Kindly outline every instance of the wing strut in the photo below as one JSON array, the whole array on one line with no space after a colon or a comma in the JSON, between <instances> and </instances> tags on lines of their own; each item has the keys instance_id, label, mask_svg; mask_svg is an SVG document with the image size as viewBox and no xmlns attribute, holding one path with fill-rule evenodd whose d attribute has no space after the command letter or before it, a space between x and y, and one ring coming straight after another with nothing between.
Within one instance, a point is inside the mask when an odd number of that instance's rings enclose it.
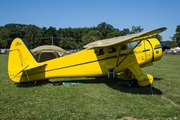
<instances>
[{"instance_id":1,"label":"wing strut","mask_svg":"<svg viewBox=\"0 0 180 120\"><path fill-rule=\"evenodd\" d=\"M129 54L133 53L132 52L138 45L143 39L139 41L134 47L134 49L133 47L129 53L128 51L128 54L118 63L121 51L122 44L119 48L119 51L117 57L116 67L118 67L129 55Z\"/></svg>"}]
</instances>

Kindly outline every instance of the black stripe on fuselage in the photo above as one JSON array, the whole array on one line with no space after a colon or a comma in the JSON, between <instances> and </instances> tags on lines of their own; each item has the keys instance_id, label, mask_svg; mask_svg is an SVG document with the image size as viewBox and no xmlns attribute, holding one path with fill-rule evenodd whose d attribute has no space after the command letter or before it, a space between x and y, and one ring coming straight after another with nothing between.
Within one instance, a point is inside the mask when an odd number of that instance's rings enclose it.
<instances>
[{"instance_id":1,"label":"black stripe on fuselage","mask_svg":"<svg viewBox=\"0 0 180 120\"><path fill-rule=\"evenodd\" d=\"M56 68L44 71L40 71L35 73L27 74L30 75L39 74L45 72L49 72L57 70L69 68L78 66L86 64L90 64L90 63L104 61L105 60L117 58L117 55L113 56L112 56L100 59L90 61L82 63L75 64L67 66ZM125 56L128 54L122 54L119 56ZM149 49L148 50L144 50L141 52L145 52L149 51ZM134 54L134 52L129 53L132 54ZM25 76L27 75L22 75Z\"/></svg>"},{"instance_id":2,"label":"black stripe on fuselage","mask_svg":"<svg viewBox=\"0 0 180 120\"><path fill-rule=\"evenodd\" d=\"M44 71L40 71L35 73L28 74L28 75L41 74L39 73L49 72L57 70L69 68L82 65L87 64L94 63L92 62L97 62L105 60L112 59L117 57L117 55L115 56L113 56L101 59L89 61L87 62L76 64L71 65L57 68L52 69ZM123 56L127 54L122 54L124 55L120 55ZM23 75L21 76L25 76L27 75Z\"/></svg>"},{"instance_id":3,"label":"black stripe on fuselage","mask_svg":"<svg viewBox=\"0 0 180 120\"><path fill-rule=\"evenodd\" d=\"M141 52L144 52L151 51L149 50L151 49L146 49Z\"/></svg>"}]
</instances>

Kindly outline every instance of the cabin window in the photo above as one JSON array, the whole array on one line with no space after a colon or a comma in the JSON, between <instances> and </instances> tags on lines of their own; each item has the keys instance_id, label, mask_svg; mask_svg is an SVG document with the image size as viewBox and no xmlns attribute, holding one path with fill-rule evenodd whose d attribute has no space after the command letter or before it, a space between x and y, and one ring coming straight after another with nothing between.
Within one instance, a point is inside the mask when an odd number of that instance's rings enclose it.
<instances>
[{"instance_id":1,"label":"cabin window","mask_svg":"<svg viewBox=\"0 0 180 120\"><path fill-rule=\"evenodd\" d=\"M121 50L125 50L126 49L126 45L122 45L122 46Z\"/></svg>"},{"instance_id":2,"label":"cabin window","mask_svg":"<svg viewBox=\"0 0 180 120\"><path fill-rule=\"evenodd\" d=\"M96 51L95 49L95 54L99 56L99 55L103 55L104 54L104 50L102 49L97 49Z\"/></svg>"},{"instance_id":3,"label":"cabin window","mask_svg":"<svg viewBox=\"0 0 180 120\"><path fill-rule=\"evenodd\" d=\"M138 46L141 46L141 43L138 44L139 41L135 41L127 44L129 48L134 48L137 45L137 48ZM137 44L138 44L138 45Z\"/></svg>"},{"instance_id":4,"label":"cabin window","mask_svg":"<svg viewBox=\"0 0 180 120\"><path fill-rule=\"evenodd\" d=\"M108 52L109 50L109 54L110 53L116 52L116 48L114 47L109 47Z\"/></svg>"}]
</instances>

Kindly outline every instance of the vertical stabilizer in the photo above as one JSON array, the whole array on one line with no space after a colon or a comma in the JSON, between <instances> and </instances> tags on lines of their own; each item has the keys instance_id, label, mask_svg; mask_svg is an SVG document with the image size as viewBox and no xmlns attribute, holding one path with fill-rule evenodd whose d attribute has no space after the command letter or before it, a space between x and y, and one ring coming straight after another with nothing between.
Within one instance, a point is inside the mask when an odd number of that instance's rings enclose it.
<instances>
[{"instance_id":1,"label":"vertical stabilizer","mask_svg":"<svg viewBox=\"0 0 180 120\"><path fill-rule=\"evenodd\" d=\"M21 72L25 69L31 64L33 64L37 63L36 59L34 57L31 52L27 47L22 39L18 38L16 38L16 40L15 38L11 44L9 55L8 62L8 72L9 76L13 81L18 82L19 82L23 73Z\"/></svg>"}]
</instances>

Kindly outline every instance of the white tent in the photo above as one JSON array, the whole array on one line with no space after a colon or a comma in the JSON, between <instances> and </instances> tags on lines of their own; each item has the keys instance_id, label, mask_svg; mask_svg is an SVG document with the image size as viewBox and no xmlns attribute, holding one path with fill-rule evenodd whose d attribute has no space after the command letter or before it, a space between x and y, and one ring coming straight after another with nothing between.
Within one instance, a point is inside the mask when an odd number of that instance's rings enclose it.
<instances>
[{"instance_id":1,"label":"white tent","mask_svg":"<svg viewBox=\"0 0 180 120\"><path fill-rule=\"evenodd\" d=\"M64 56L67 52L63 49L59 47L52 45L42 45L44 46L40 46L33 49L32 52L37 60L37 61L41 62L53 59Z\"/></svg>"}]
</instances>

